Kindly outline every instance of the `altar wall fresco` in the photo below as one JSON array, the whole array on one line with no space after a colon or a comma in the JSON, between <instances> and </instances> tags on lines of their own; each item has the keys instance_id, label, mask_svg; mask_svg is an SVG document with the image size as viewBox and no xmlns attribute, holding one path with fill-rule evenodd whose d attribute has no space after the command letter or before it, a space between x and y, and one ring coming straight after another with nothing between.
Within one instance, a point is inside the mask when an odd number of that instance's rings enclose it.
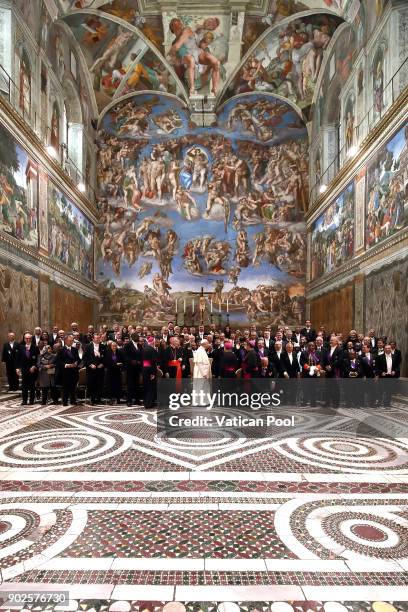
<instances>
[{"instance_id":1,"label":"altar wall fresco","mask_svg":"<svg viewBox=\"0 0 408 612\"><path fill-rule=\"evenodd\" d=\"M184 299L190 309L192 292L199 292L202 286L213 294L207 299L207 313L211 307L226 314L227 303L232 322L285 320L294 324L303 317L306 249L304 216L308 203L308 168L307 135L304 124L290 105L270 95L256 94L236 97L220 109L216 124L209 128L197 127L179 100L163 95L143 94L127 100L105 115L98 132L99 152L98 172L100 209L98 282L101 298L101 315L107 319L142 320L153 325L164 323L184 308Z\"/></svg>"}]
</instances>

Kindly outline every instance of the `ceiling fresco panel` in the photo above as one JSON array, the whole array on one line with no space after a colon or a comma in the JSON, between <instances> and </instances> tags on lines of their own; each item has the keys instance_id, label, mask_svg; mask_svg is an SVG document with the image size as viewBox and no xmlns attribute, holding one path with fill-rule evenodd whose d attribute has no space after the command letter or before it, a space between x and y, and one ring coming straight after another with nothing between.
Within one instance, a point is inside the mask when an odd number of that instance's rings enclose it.
<instances>
[{"instance_id":1,"label":"ceiling fresco panel","mask_svg":"<svg viewBox=\"0 0 408 612\"><path fill-rule=\"evenodd\" d=\"M337 17L320 14L300 18L273 29L257 43L244 62L228 91L226 96L254 91L261 91L275 93L283 96L294 102L301 108L305 108L311 104L316 83L325 52L331 40L333 34L340 22Z\"/></svg>"},{"instance_id":2,"label":"ceiling fresco panel","mask_svg":"<svg viewBox=\"0 0 408 612\"><path fill-rule=\"evenodd\" d=\"M175 93L176 89L175 80L163 62L136 31L129 29L124 25L103 17L98 14L87 14L82 13L75 15L69 15L65 19L82 49L93 83L97 103L100 110L110 103L113 97L134 91L149 90L157 90Z\"/></svg>"}]
</instances>

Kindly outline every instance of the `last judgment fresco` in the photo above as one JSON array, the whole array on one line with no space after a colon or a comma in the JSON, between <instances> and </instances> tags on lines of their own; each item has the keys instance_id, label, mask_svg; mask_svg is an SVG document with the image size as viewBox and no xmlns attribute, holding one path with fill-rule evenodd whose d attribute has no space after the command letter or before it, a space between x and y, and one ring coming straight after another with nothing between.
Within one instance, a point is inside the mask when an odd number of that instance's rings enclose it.
<instances>
[{"instance_id":1,"label":"last judgment fresco","mask_svg":"<svg viewBox=\"0 0 408 612\"><path fill-rule=\"evenodd\" d=\"M285 102L272 96L257 94L242 96L231 101L219 111L215 127L201 128L192 123L187 110L175 98L152 94L140 94L123 102L104 117L98 133L100 151L98 168L101 220L99 228L99 283L103 316L134 318L154 323L164 322L177 312L192 318L195 311L191 297L203 287L211 293L207 297L207 311L229 313L232 321L285 319L294 323L301 320L303 310L306 251L304 213L307 207L308 187L308 162L306 129L296 112Z\"/></svg>"}]
</instances>

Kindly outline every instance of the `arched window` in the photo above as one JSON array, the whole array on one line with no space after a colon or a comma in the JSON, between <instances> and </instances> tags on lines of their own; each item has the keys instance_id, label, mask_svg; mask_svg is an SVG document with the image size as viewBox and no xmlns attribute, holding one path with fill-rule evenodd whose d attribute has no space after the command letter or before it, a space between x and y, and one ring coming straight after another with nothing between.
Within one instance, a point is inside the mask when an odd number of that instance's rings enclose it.
<instances>
[{"instance_id":1,"label":"arched window","mask_svg":"<svg viewBox=\"0 0 408 612\"><path fill-rule=\"evenodd\" d=\"M51 123L50 138L50 142L51 146L55 149L58 153L60 149L61 140L60 135L61 115L57 101L55 101L52 108Z\"/></svg>"},{"instance_id":2,"label":"arched window","mask_svg":"<svg viewBox=\"0 0 408 612\"><path fill-rule=\"evenodd\" d=\"M26 50L22 49L20 58L19 81L19 105L24 117L29 118L31 113L31 65Z\"/></svg>"},{"instance_id":3,"label":"arched window","mask_svg":"<svg viewBox=\"0 0 408 612\"><path fill-rule=\"evenodd\" d=\"M64 107L64 142L66 154L65 166L70 174L77 182L82 181L83 169L83 125L82 112L79 97L75 85L69 80L64 83L64 96L65 100Z\"/></svg>"}]
</instances>

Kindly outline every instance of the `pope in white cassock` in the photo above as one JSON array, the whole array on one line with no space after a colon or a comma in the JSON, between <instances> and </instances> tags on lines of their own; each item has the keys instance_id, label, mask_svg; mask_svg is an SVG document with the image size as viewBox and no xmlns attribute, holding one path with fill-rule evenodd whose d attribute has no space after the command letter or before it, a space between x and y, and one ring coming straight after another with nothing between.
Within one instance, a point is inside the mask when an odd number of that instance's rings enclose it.
<instances>
[{"instance_id":1,"label":"pope in white cassock","mask_svg":"<svg viewBox=\"0 0 408 612\"><path fill-rule=\"evenodd\" d=\"M211 379L211 365L210 360L208 356L207 351L209 344L207 340L202 340L199 347L194 354L194 358L193 379Z\"/></svg>"},{"instance_id":2,"label":"pope in white cassock","mask_svg":"<svg viewBox=\"0 0 408 612\"><path fill-rule=\"evenodd\" d=\"M208 340L203 340L200 344L199 348L195 351L194 356L193 379L193 387L196 392L199 393L209 394L210 390L210 380L212 375L211 368L211 363L206 350L209 346ZM208 405L204 399L204 404L199 401L193 405L203 407Z\"/></svg>"}]
</instances>

